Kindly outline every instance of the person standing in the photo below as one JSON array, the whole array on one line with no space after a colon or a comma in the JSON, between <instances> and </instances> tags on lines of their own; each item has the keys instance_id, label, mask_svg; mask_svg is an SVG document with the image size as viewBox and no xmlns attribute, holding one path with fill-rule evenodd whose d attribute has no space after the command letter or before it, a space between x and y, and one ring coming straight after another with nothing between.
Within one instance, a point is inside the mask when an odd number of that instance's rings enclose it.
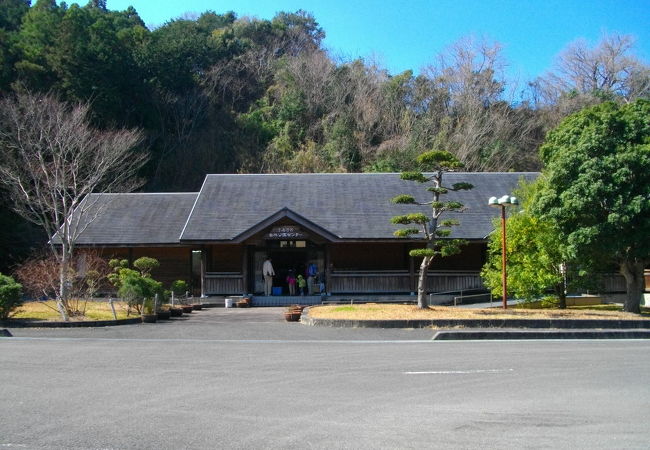
<instances>
[{"instance_id":1,"label":"person standing","mask_svg":"<svg viewBox=\"0 0 650 450\"><path fill-rule=\"evenodd\" d=\"M286 278L286 281L288 285L289 289L289 295L291 296L295 296L296 279L292 270L291 270Z\"/></svg>"},{"instance_id":2,"label":"person standing","mask_svg":"<svg viewBox=\"0 0 650 450\"><path fill-rule=\"evenodd\" d=\"M263 274L265 284L264 289L265 287L265 296L270 296L272 292L273 278L275 274L270 257L267 257L263 264L262 272Z\"/></svg>"},{"instance_id":3,"label":"person standing","mask_svg":"<svg viewBox=\"0 0 650 450\"><path fill-rule=\"evenodd\" d=\"M318 273L317 265L311 262L308 266L306 273L307 277L307 285L308 295L313 295L314 293L314 282Z\"/></svg>"},{"instance_id":4,"label":"person standing","mask_svg":"<svg viewBox=\"0 0 650 450\"><path fill-rule=\"evenodd\" d=\"M306 285L307 287L307 282L304 277L300 274L297 277L296 281L298 286L300 295L304 296Z\"/></svg>"}]
</instances>

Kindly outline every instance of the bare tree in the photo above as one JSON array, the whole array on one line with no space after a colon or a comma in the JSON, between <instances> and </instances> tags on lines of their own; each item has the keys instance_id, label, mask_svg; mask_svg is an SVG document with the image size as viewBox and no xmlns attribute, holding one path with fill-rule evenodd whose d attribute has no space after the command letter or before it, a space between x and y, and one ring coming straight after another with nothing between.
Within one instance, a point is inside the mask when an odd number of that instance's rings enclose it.
<instances>
[{"instance_id":1,"label":"bare tree","mask_svg":"<svg viewBox=\"0 0 650 450\"><path fill-rule=\"evenodd\" d=\"M627 103L641 97L647 97L650 93L650 67L633 55L634 45L634 38L629 35L612 34L603 36L600 42L592 49L583 38L570 44L558 55L553 70L533 82L536 97L543 104L557 104L562 102L562 97L570 93L576 110L588 105L607 99L621 99Z\"/></svg>"},{"instance_id":2,"label":"bare tree","mask_svg":"<svg viewBox=\"0 0 650 450\"><path fill-rule=\"evenodd\" d=\"M511 85L509 89L505 76L506 63L502 55L502 48L499 43L473 37L466 37L456 42L438 57L436 63L427 68L426 73L429 79L430 98L427 103L439 106L429 112L434 125L436 144L452 148L454 155L462 161L467 169L479 171L507 170L513 168L516 161L529 159L528 154L534 146L535 130L534 121L514 107L516 86Z\"/></svg>"},{"instance_id":3,"label":"bare tree","mask_svg":"<svg viewBox=\"0 0 650 450\"><path fill-rule=\"evenodd\" d=\"M77 238L102 210L94 203L103 196L89 196L96 191L113 192L134 190L139 184L135 176L147 159L146 153L133 151L142 141L142 132L133 130L97 130L90 125L90 104L69 105L61 102L52 94L42 95L22 93L0 101L0 146L3 156L0 162L0 181L9 192L14 210L24 218L40 226L51 236L50 247L59 264L58 306L63 319L68 320L71 265Z\"/></svg>"}]
</instances>

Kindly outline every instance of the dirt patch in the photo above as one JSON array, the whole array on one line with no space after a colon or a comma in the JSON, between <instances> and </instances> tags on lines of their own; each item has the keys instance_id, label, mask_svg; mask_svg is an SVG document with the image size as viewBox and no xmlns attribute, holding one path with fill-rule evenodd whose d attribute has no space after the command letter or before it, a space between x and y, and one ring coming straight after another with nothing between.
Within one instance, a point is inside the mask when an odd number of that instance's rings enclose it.
<instances>
[{"instance_id":1,"label":"dirt patch","mask_svg":"<svg viewBox=\"0 0 650 450\"><path fill-rule=\"evenodd\" d=\"M358 305L333 305L310 307L309 316L314 318L348 320L417 320L440 319L541 319L628 320L648 320L650 317L647 313L639 315L625 312L593 309L568 309L564 310L548 309L533 310L529 309L510 309L504 310L499 308L479 309L470 309L438 306L421 309L413 305L375 304L362 304Z\"/></svg>"}]
</instances>

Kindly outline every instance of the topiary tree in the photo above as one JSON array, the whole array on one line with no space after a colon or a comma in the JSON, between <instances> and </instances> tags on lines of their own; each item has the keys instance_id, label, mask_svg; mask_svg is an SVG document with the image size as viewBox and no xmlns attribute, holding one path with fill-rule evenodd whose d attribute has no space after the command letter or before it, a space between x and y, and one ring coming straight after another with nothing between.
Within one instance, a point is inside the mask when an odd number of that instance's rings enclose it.
<instances>
[{"instance_id":1,"label":"topiary tree","mask_svg":"<svg viewBox=\"0 0 650 450\"><path fill-rule=\"evenodd\" d=\"M12 277L4 275L0 273L0 320L6 320L15 308L19 307L23 303L21 298L22 294L22 285L16 282Z\"/></svg>"},{"instance_id":2,"label":"topiary tree","mask_svg":"<svg viewBox=\"0 0 650 450\"><path fill-rule=\"evenodd\" d=\"M404 228L395 231L394 236L406 238L421 234L426 245L424 248L411 250L409 256L423 258L420 267L418 281L418 308L428 308L426 284L428 268L435 257L444 257L459 253L461 248L465 241L457 239L447 239L451 234L451 227L459 225L459 221L452 219L441 220L441 216L447 212L455 211L460 213L464 208L463 204L457 201L442 201L441 197L452 191L459 191L472 189L473 185L466 183L455 183L450 186L443 185L443 175L447 172L462 168L463 164L448 151L431 151L419 155L416 159L421 168L430 172L424 173L420 171L404 172L400 175L401 179L415 182L426 186L425 190L431 194L431 200L422 202L416 200L412 195L406 194L398 195L392 199L392 203L419 206L427 206L431 208L430 215L419 212L396 216L391 219L392 224L407 225L415 225L414 227Z\"/></svg>"},{"instance_id":3,"label":"topiary tree","mask_svg":"<svg viewBox=\"0 0 650 450\"><path fill-rule=\"evenodd\" d=\"M160 264L156 259L148 257L143 257L136 260L134 264L140 271L135 270L128 267L128 260L110 259L109 266L113 268L113 273L108 276L109 281L116 287L118 296L126 300L130 308L135 309L138 313L142 313L142 305L150 305L155 295L158 294L163 298L164 294L162 283L156 281L149 276L149 272Z\"/></svg>"},{"instance_id":4,"label":"topiary tree","mask_svg":"<svg viewBox=\"0 0 650 450\"><path fill-rule=\"evenodd\" d=\"M175 296L180 296L185 294L189 289L188 283L186 281L182 280L175 280L171 285L171 291L173 292Z\"/></svg>"},{"instance_id":5,"label":"topiary tree","mask_svg":"<svg viewBox=\"0 0 650 450\"><path fill-rule=\"evenodd\" d=\"M160 264L158 260L154 258L148 257L140 257L133 262L133 266L139 270L142 276L146 277L150 276L152 271L160 266Z\"/></svg>"}]
</instances>

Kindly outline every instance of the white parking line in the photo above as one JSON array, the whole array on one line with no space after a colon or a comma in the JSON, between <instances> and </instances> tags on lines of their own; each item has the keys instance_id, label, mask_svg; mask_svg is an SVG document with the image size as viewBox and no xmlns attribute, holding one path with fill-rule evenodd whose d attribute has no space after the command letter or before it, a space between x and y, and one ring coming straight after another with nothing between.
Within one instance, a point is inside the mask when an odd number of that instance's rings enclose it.
<instances>
[{"instance_id":1,"label":"white parking line","mask_svg":"<svg viewBox=\"0 0 650 450\"><path fill-rule=\"evenodd\" d=\"M492 373L497 373L514 372L514 369L473 369L471 370L457 370L435 371L421 371L403 372L403 374L408 375L436 374L469 374Z\"/></svg>"}]
</instances>

